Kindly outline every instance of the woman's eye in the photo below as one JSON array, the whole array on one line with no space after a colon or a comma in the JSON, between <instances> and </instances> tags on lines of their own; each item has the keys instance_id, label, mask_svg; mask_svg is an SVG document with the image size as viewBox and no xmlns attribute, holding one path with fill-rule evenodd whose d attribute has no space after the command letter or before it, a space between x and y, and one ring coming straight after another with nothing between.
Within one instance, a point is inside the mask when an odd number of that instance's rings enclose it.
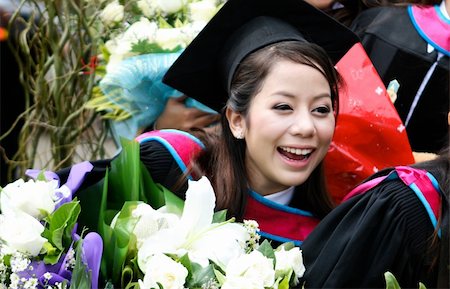
<instances>
[{"instance_id":1,"label":"woman's eye","mask_svg":"<svg viewBox=\"0 0 450 289\"><path fill-rule=\"evenodd\" d=\"M319 107L314 109L314 110L312 111L317 112L321 114L327 114L331 112L331 108L327 106L321 106Z\"/></svg>"},{"instance_id":2,"label":"woman's eye","mask_svg":"<svg viewBox=\"0 0 450 289\"><path fill-rule=\"evenodd\" d=\"M277 110L292 110L291 106L287 104L278 104L273 107L273 108Z\"/></svg>"}]
</instances>

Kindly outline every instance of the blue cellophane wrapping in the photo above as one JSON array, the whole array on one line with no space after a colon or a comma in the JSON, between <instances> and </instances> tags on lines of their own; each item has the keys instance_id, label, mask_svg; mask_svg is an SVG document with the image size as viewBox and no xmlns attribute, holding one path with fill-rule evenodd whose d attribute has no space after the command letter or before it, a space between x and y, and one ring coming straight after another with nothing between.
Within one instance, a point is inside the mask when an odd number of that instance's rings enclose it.
<instances>
[{"instance_id":1,"label":"blue cellophane wrapping","mask_svg":"<svg viewBox=\"0 0 450 289\"><path fill-rule=\"evenodd\" d=\"M111 102L117 105L127 112L131 114L131 117L122 121L112 121L113 130L115 131L116 137L124 137L128 139L133 139L140 128L145 128L154 122L163 111L169 97L180 97L182 93L162 83L162 78L168 69L181 53L180 51L173 53L153 53L131 57L124 60L110 69L100 83L100 87L102 91ZM194 107L212 113L217 113L217 112L190 97L185 100L186 107Z\"/></svg>"}]
</instances>

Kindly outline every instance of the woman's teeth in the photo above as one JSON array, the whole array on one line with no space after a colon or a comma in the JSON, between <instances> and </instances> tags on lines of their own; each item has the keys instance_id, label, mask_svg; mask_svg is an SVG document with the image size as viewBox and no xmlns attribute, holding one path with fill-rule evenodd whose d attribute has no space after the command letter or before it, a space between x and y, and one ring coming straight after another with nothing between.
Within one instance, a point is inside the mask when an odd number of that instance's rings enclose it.
<instances>
[{"instance_id":1,"label":"woman's teeth","mask_svg":"<svg viewBox=\"0 0 450 289\"><path fill-rule=\"evenodd\" d=\"M295 154L300 156L300 155L304 156L309 154L314 150L310 149L301 149L297 148L283 147L279 147L284 151L285 151L289 153Z\"/></svg>"}]
</instances>

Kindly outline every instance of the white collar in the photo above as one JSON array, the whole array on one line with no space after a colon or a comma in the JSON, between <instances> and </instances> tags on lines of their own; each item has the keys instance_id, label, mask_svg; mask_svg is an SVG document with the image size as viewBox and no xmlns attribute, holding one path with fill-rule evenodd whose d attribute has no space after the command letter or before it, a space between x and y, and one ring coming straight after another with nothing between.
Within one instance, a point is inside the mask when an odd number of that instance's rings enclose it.
<instances>
[{"instance_id":1,"label":"white collar","mask_svg":"<svg viewBox=\"0 0 450 289\"><path fill-rule=\"evenodd\" d=\"M283 205L288 205L292 199L294 192L295 187L293 186L285 190L279 192L264 196L267 199L276 203Z\"/></svg>"}]
</instances>

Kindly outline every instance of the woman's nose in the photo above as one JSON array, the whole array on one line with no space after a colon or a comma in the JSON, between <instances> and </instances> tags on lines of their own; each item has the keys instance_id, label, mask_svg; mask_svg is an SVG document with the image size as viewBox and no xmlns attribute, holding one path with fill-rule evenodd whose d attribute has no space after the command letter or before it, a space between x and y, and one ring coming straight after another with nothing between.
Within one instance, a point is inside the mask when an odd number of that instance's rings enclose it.
<instances>
[{"instance_id":1,"label":"woman's nose","mask_svg":"<svg viewBox=\"0 0 450 289\"><path fill-rule=\"evenodd\" d=\"M292 122L290 126L290 133L294 135L299 135L303 137L309 137L315 134L315 127L313 117L308 113L298 113L292 120Z\"/></svg>"}]
</instances>

